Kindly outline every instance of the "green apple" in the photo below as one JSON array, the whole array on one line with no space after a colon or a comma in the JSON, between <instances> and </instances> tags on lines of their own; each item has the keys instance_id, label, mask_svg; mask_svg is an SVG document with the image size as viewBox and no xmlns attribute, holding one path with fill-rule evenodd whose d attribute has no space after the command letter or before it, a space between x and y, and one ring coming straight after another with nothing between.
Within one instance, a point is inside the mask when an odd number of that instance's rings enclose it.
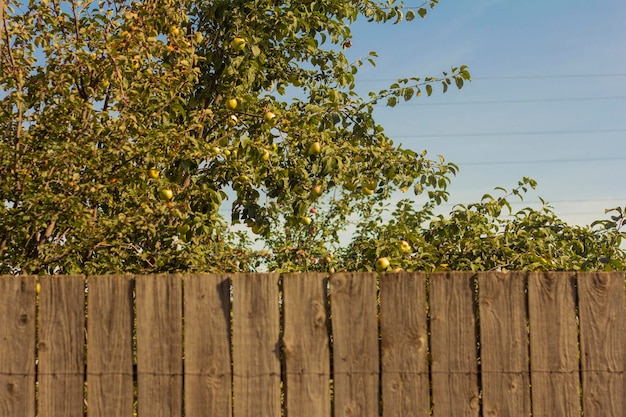
<instances>
[{"instance_id":1,"label":"green apple","mask_svg":"<svg viewBox=\"0 0 626 417\"><path fill-rule=\"evenodd\" d=\"M235 37L231 42L231 48L236 51L239 52L243 51L246 45L246 40L243 38L239 37Z\"/></svg>"},{"instance_id":2,"label":"green apple","mask_svg":"<svg viewBox=\"0 0 626 417\"><path fill-rule=\"evenodd\" d=\"M149 178L154 179L158 179L160 175L160 171L158 169L154 168L150 168L147 173Z\"/></svg>"},{"instance_id":3,"label":"green apple","mask_svg":"<svg viewBox=\"0 0 626 417\"><path fill-rule=\"evenodd\" d=\"M321 152L322 147L320 143L320 142L315 141L317 142L312 143L310 146L308 151L309 155L319 155Z\"/></svg>"},{"instance_id":4,"label":"green apple","mask_svg":"<svg viewBox=\"0 0 626 417\"><path fill-rule=\"evenodd\" d=\"M310 217L306 216L305 216L300 219L300 223L304 225L310 225L312 221Z\"/></svg>"},{"instance_id":5,"label":"green apple","mask_svg":"<svg viewBox=\"0 0 626 417\"><path fill-rule=\"evenodd\" d=\"M169 189L161 189L159 193L159 195L162 200L169 201L173 198L173 191Z\"/></svg>"},{"instance_id":6,"label":"green apple","mask_svg":"<svg viewBox=\"0 0 626 417\"><path fill-rule=\"evenodd\" d=\"M272 126L276 125L276 116L273 112L269 111L265 112L265 113L263 118L266 123Z\"/></svg>"},{"instance_id":7,"label":"green apple","mask_svg":"<svg viewBox=\"0 0 626 417\"><path fill-rule=\"evenodd\" d=\"M271 155L270 154L267 150L265 150L262 155L262 160L267 161L269 161Z\"/></svg>"},{"instance_id":8,"label":"green apple","mask_svg":"<svg viewBox=\"0 0 626 417\"><path fill-rule=\"evenodd\" d=\"M390 265L390 260L386 257L382 257L377 260L375 264L375 267L378 272L380 272L384 271L388 269Z\"/></svg>"},{"instance_id":9,"label":"green apple","mask_svg":"<svg viewBox=\"0 0 626 417\"><path fill-rule=\"evenodd\" d=\"M314 197L318 197L322 195L323 191L323 189L321 185L316 185L318 186L313 187L311 191L311 195Z\"/></svg>"},{"instance_id":10,"label":"green apple","mask_svg":"<svg viewBox=\"0 0 626 417\"><path fill-rule=\"evenodd\" d=\"M235 98L231 98L227 100L226 99L225 105L228 110L234 110L237 108L238 104L238 100Z\"/></svg>"},{"instance_id":11,"label":"green apple","mask_svg":"<svg viewBox=\"0 0 626 417\"><path fill-rule=\"evenodd\" d=\"M411 247L409 243L407 241L403 240L400 243L399 247L402 252L407 253L411 252Z\"/></svg>"}]
</instances>

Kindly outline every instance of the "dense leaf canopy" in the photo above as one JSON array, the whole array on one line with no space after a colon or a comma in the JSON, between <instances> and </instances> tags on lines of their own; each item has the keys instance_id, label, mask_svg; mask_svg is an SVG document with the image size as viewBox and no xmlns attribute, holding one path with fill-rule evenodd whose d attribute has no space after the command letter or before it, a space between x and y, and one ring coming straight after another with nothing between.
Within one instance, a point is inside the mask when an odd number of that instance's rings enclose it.
<instances>
[{"instance_id":1,"label":"dense leaf canopy","mask_svg":"<svg viewBox=\"0 0 626 417\"><path fill-rule=\"evenodd\" d=\"M385 90L362 97L356 93L355 76L361 65L374 65L375 52L353 63L343 53L351 44L350 25L360 18L379 24L424 18L437 2L433 0L413 9L393 0L383 3L367 0L278 1L270 0L164 1L41 1L2 3L0 32L0 201L0 273L84 273L194 271L372 269L378 257L392 257L391 268L526 268L571 269L623 268L625 254L619 249L622 212L599 228L577 228L562 223L549 211L524 210L510 217L501 211L508 205L506 198L487 198L480 203L454 209L449 217L435 216L435 207L447 199L446 188L457 166L394 144L372 117L374 104L393 105L452 86L459 88L471 78L466 66L455 67L439 75L401 79ZM393 192L408 191L427 197L425 206L405 199L390 218L382 213ZM347 229L354 231L351 242L342 242ZM526 178L514 192L534 183Z\"/></svg>"}]
</instances>

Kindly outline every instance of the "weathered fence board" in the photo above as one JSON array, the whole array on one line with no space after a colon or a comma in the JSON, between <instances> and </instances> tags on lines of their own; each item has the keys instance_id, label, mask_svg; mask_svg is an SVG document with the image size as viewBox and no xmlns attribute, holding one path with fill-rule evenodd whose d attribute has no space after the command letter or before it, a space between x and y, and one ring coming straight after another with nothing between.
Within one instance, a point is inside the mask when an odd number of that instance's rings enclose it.
<instances>
[{"instance_id":1,"label":"weathered fence board","mask_svg":"<svg viewBox=\"0 0 626 417\"><path fill-rule=\"evenodd\" d=\"M133 322L132 277L130 275L89 276L87 335L87 367L88 409L90 417L131 416L133 411Z\"/></svg>"},{"instance_id":2,"label":"weathered fence board","mask_svg":"<svg viewBox=\"0 0 626 417\"><path fill-rule=\"evenodd\" d=\"M578 289L580 316L580 334L583 399L583 408L585 417L622 417L626 415L625 366L626 333L624 279L623 273L579 273L578 278Z\"/></svg>"},{"instance_id":3,"label":"weathered fence board","mask_svg":"<svg viewBox=\"0 0 626 417\"><path fill-rule=\"evenodd\" d=\"M280 359L280 324L278 274L241 274L233 277L233 358L234 380L234 416L250 416L279 417L281 413L281 398L280 382L281 378Z\"/></svg>"},{"instance_id":4,"label":"weathered fence board","mask_svg":"<svg viewBox=\"0 0 626 417\"><path fill-rule=\"evenodd\" d=\"M430 415L427 312L426 295L426 273L404 273L397 274L385 274L380 283L382 392L383 412L386 417L397 417L412 416L417 417Z\"/></svg>"},{"instance_id":5,"label":"weathered fence board","mask_svg":"<svg viewBox=\"0 0 626 417\"><path fill-rule=\"evenodd\" d=\"M278 417L471 416L618 417L626 416L626 298L624 273L527 272L442 272L434 273L401 273L211 274L132 276L0 276L0 417L134 415L142 417L261 416ZM39 297L35 284L41 283Z\"/></svg>"},{"instance_id":6,"label":"weathered fence board","mask_svg":"<svg viewBox=\"0 0 626 417\"><path fill-rule=\"evenodd\" d=\"M283 343L284 347L286 412L288 416L322 417L331 415L330 376L329 334L326 289L326 274L312 273L310 274L288 274L283 276L283 288L284 330Z\"/></svg>"},{"instance_id":7,"label":"weathered fence board","mask_svg":"<svg viewBox=\"0 0 626 417\"><path fill-rule=\"evenodd\" d=\"M508 273L490 272L479 276L480 355L481 365L483 413L489 416L525 417L530 416L530 391L526 304L525 289L525 273L514 272Z\"/></svg>"},{"instance_id":8,"label":"weathered fence board","mask_svg":"<svg viewBox=\"0 0 626 417\"><path fill-rule=\"evenodd\" d=\"M0 417L31 417L35 415L35 342L36 332L35 276L0 276Z\"/></svg>"},{"instance_id":9,"label":"weathered fence board","mask_svg":"<svg viewBox=\"0 0 626 417\"><path fill-rule=\"evenodd\" d=\"M182 415L183 382L182 311L182 286L181 277L176 275L150 275L136 277L137 341L137 372L138 412L139 416L162 417L178 417Z\"/></svg>"},{"instance_id":10,"label":"weathered fence board","mask_svg":"<svg viewBox=\"0 0 626 417\"><path fill-rule=\"evenodd\" d=\"M432 372L432 391L433 413L434 417L447 417L451 416L468 417L478 416L480 411L478 379L476 310L475 293L476 293L474 273L468 272L433 273L430 278L430 317Z\"/></svg>"},{"instance_id":11,"label":"weathered fence board","mask_svg":"<svg viewBox=\"0 0 626 417\"><path fill-rule=\"evenodd\" d=\"M184 361L185 377L185 417L219 416L228 417L232 415L232 376L230 342L230 284L228 276L219 274L215 275L195 274L184 277L184 318L185 322L184 345L185 356Z\"/></svg>"},{"instance_id":12,"label":"weathered fence board","mask_svg":"<svg viewBox=\"0 0 626 417\"><path fill-rule=\"evenodd\" d=\"M377 290L375 273L340 273L332 276L330 280L330 295L333 336L334 400L334 416L339 417L373 417L379 415L379 399L379 370L378 330L374 333L371 329L378 329L377 318Z\"/></svg>"},{"instance_id":13,"label":"weathered fence board","mask_svg":"<svg viewBox=\"0 0 626 417\"><path fill-rule=\"evenodd\" d=\"M40 276L41 289L39 309L38 372L40 405L38 415L42 417L56 417L61 416L74 417L83 416L84 397L85 345L85 280L83 276Z\"/></svg>"},{"instance_id":14,"label":"weathered fence board","mask_svg":"<svg viewBox=\"0 0 626 417\"><path fill-rule=\"evenodd\" d=\"M578 331L575 306L576 298L575 276L571 273L535 272L528 276L529 327L530 331L530 365L532 377L532 405L533 417L566 417L581 416L578 346Z\"/></svg>"}]
</instances>

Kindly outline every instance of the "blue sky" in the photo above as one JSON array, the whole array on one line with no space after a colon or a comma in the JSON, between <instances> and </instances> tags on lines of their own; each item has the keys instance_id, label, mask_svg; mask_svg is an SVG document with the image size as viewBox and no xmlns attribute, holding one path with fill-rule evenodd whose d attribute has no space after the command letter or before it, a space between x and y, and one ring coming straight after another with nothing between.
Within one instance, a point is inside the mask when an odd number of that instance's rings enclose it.
<instances>
[{"instance_id":1,"label":"blue sky","mask_svg":"<svg viewBox=\"0 0 626 417\"><path fill-rule=\"evenodd\" d=\"M358 22L353 27L353 47L346 51L350 59L364 58L371 49L379 54L376 67L364 67L357 76L357 88L364 94L385 88L397 78L417 76L438 76L453 66L468 65L474 80L459 91L451 89L444 95L439 88L431 97L418 98L390 109L380 106L376 111L377 118L394 141L414 150L426 149L433 158L439 153L462 169L450 186L451 204L475 202L498 186L512 189L524 175L538 180L538 188L513 208L528 206L539 207L538 196L551 203L559 217L573 224L586 224L604 217L604 209L626 204L626 34L623 21L626 16L626 3L622 0L589 1L573 0L528 1L494 0L443 0L425 18L393 25L380 25ZM421 1L408 0L407 5L420 5Z\"/></svg>"}]
</instances>

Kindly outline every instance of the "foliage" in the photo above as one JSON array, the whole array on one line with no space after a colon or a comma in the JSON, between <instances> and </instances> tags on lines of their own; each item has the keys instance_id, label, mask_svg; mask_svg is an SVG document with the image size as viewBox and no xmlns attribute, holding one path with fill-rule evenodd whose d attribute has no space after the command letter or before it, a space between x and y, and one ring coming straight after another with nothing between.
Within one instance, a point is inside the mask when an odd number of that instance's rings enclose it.
<instances>
[{"instance_id":1,"label":"foliage","mask_svg":"<svg viewBox=\"0 0 626 417\"><path fill-rule=\"evenodd\" d=\"M270 269L331 271L340 270L356 271L374 270L377 259L386 258L392 263L386 270L429 271L454 270L583 270L626 270L626 251L621 247L626 209L617 208L606 211L615 213L610 220L603 220L586 227L568 225L557 217L548 203L542 200L544 206L538 210L527 207L513 213L510 199L515 198L522 200L529 188L535 188L536 182L529 178L524 178L509 192L502 188L497 189L504 195L495 197L486 193L479 203L455 206L449 214L442 214L439 200L433 195L420 205L413 199L400 200L392 212L389 200L357 208L360 217L349 219L330 200L323 210L316 207L311 224L275 237L269 244L272 249L266 259ZM339 236L342 232L351 236L349 243L342 242Z\"/></svg>"},{"instance_id":2,"label":"foliage","mask_svg":"<svg viewBox=\"0 0 626 417\"><path fill-rule=\"evenodd\" d=\"M508 253L476 260L488 248L473 240L504 227L493 210L499 199L455 210L450 219L432 217L434 207L447 199L446 188L457 166L394 144L371 114L376 103L390 105L451 86L460 88L471 78L466 66L456 67L439 77L405 78L365 98L355 93L355 75L363 64L375 64L376 52L350 63L343 52L351 43L350 25L360 18L375 23L396 23L425 16L438 1L432 0L412 9L397 1L327 0L317 2L258 0L93 2L84 0L5 2L0 13L0 130L0 273L84 273L254 270L260 268L295 270L328 268L330 264L352 269L371 268L373 254L384 253L397 230L428 256L408 256L402 266L433 268L446 262L455 267L487 268L512 259L514 250L538 250L549 239L539 240L535 249L505 239ZM397 190L428 196L427 206L416 210L407 202L399 206L395 222L375 225L381 205ZM363 219L351 244L342 250L339 233L355 214ZM456 226L475 255L467 260L466 249L449 252L445 245L455 241ZM547 211L543 217L527 212L512 224L529 225L553 221ZM541 261L525 257L515 265L527 266ZM601 244L591 232L588 245ZM260 242L251 242L250 231L258 235ZM431 230L419 229L429 219ZM221 209L231 212L225 220ZM320 207L313 217L311 207Z\"/></svg>"},{"instance_id":3,"label":"foliage","mask_svg":"<svg viewBox=\"0 0 626 417\"><path fill-rule=\"evenodd\" d=\"M401 268L407 270L471 270L475 271L494 270L624 270L626 266L626 252L619 247L624 233L620 231L624 218L622 210L618 208L613 210L620 212L610 220L600 221L585 227L568 225L557 217L550 206L544 200L542 209L524 208L513 213L509 199L514 196L522 198L528 187L535 188L536 182L525 177L512 192L496 197L486 194L479 203L455 206L449 215L434 214L430 206L417 210L409 200L399 201L390 221L384 222L381 209L359 224L357 235L341 257L344 263L340 267L352 270L372 269L376 259L382 256L388 257L391 261L390 269ZM412 249L403 253L400 245L404 239Z\"/></svg>"}]
</instances>

